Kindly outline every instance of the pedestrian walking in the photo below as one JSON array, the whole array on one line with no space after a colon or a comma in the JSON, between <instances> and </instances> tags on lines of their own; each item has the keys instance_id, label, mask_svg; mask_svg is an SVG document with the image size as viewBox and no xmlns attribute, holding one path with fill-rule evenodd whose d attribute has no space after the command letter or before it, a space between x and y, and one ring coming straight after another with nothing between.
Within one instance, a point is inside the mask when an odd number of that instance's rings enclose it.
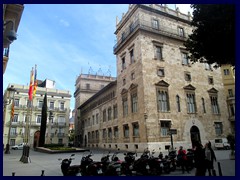
<instances>
[{"instance_id":1,"label":"pedestrian walking","mask_svg":"<svg viewBox=\"0 0 240 180\"><path fill-rule=\"evenodd\" d=\"M212 173L214 176L214 168L213 164L215 160L216 162L216 157L214 152L211 146L211 142L209 140L209 142L205 144L205 157L206 167L208 171L210 177L211 175L212 177Z\"/></svg>"},{"instance_id":2,"label":"pedestrian walking","mask_svg":"<svg viewBox=\"0 0 240 180\"><path fill-rule=\"evenodd\" d=\"M183 175L185 171L186 170L189 174L188 166L187 165L187 161L186 150L184 150L182 146L180 146L178 151L177 158L178 161L181 167Z\"/></svg>"},{"instance_id":3,"label":"pedestrian walking","mask_svg":"<svg viewBox=\"0 0 240 180\"><path fill-rule=\"evenodd\" d=\"M196 169L195 176L205 176L206 169L205 158L205 152L201 143L200 142L196 142L195 147L193 149L194 155L195 167Z\"/></svg>"}]
</instances>

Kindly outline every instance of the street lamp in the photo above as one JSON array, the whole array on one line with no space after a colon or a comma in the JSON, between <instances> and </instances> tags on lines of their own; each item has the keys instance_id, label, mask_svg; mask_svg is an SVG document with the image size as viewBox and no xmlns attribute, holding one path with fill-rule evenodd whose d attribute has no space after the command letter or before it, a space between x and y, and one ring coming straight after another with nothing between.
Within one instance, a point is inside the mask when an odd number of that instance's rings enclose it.
<instances>
[{"instance_id":1,"label":"street lamp","mask_svg":"<svg viewBox=\"0 0 240 180\"><path fill-rule=\"evenodd\" d=\"M5 26L10 23L12 24L10 31L8 32L6 36L8 40L10 43L17 39L17 37L15 29L15 24L13 20L8 20L5 24L4 22L4 26Z\"/></svg>"},{"instance_id":2,"label":"street lamp","mask_svg":"<svg viewBox=\"0 0 240 180\"><path fill-rule=\"evenodd\" d=\"M11 87L7 88L7 99L4 103L4 105L8 105L12 103L13 105L14 101L14 95L16 90L12 84ZM8 136L6 147L5 154L10 154L10 134L12 123L12 121L14 117L15 116L11 114L10 119L9 125Z\"/></svg>"}]
</instances>

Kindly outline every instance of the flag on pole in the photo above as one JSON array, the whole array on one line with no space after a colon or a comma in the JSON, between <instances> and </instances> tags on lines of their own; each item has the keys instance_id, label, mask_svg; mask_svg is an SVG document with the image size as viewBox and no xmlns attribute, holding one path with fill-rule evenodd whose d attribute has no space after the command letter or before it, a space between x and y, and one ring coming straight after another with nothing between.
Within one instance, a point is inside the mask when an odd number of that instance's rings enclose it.
<instances>
[{"instance_id":1,"label":"flag on pole","mask_svg":"<svg viewBox=\"0 0 240 180\"><path fill-rule=\"evenodd\" d=\"M28 94L29 96L29 100L32 101L33 93L33 87L34 83L33 85L34 81L34 72L33 67L30 75L30 81Z\"/></svg>"},{"instance_id":2,"label":"flag on pole","mask_svg":"<svg viewBox=\"0 0 240 180\"><path fill-rule=\"evenodd\" d=\"M14 117L14 104L16 103L12 102L11 115L11 119L15 118Z\"/></svg>"},{"instance_id":3,"label":"flag on pole","mask_svg":"<svg viewBox=\"0 0 240 180\"><path fill-rule=\"evenodd\" d=\"M33 95L33 99L34 98L36 94L37 84L37 65L35 65L35 69L34 80Z\"/></svg>"}]
</instances>

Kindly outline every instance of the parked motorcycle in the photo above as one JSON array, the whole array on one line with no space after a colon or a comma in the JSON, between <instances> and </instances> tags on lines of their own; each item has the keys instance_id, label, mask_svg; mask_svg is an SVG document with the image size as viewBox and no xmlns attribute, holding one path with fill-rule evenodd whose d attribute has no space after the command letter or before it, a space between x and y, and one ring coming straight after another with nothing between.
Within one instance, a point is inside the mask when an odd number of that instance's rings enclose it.
<instances>
[{"instance_id":1,"label":"parked motorcycle","mask_svg":"<svg viewBox=\"0 0 240 180\"><path fill-rule=\"evenodd\" d=\"M73 159L75 159L72 157L76 155L75 154L71 154L71 156L67 159L63 159L63 161L61 158L58 160L62 160L62 161L61 164L61 170L63 174L63 176L81 176L82 174L81 175L81 170L80 165L74 165L70 166Z\"/></svg>"}]
</instances>

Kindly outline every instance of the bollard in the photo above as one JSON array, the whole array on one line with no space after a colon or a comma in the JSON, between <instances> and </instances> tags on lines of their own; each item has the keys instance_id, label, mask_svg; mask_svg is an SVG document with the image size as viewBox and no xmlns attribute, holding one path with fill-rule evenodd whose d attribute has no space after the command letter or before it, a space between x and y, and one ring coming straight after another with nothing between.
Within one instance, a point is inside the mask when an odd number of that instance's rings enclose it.
<instances>
[{"instance_id":1,"label":"bollard","mask_svg":"<svg viewBox=\"0 0 240 180\"><path fill-rule=\"evenodd\" d=\"M12 176L15 176L15 172L12 172Z\"/></svg>"},{"instance_id":2,"label":"bollard","mask_svg":"<svg viewBox=\"0 0 240 180\"><path fill-rule=\"evenodd\" d=\"M222 172L220 162L218 162L218 166L219 176L222 176Z\"/></svg>"},{"instance_id":3,"label":"bollard","mask_svg":"<svg viewBox=\"0 0 240 180\"><path fill-rule=\"evenodd\" d=\"M43 169L42 172L41 176L45 176L44 171Z\"/></svg>"}]
</instances>

